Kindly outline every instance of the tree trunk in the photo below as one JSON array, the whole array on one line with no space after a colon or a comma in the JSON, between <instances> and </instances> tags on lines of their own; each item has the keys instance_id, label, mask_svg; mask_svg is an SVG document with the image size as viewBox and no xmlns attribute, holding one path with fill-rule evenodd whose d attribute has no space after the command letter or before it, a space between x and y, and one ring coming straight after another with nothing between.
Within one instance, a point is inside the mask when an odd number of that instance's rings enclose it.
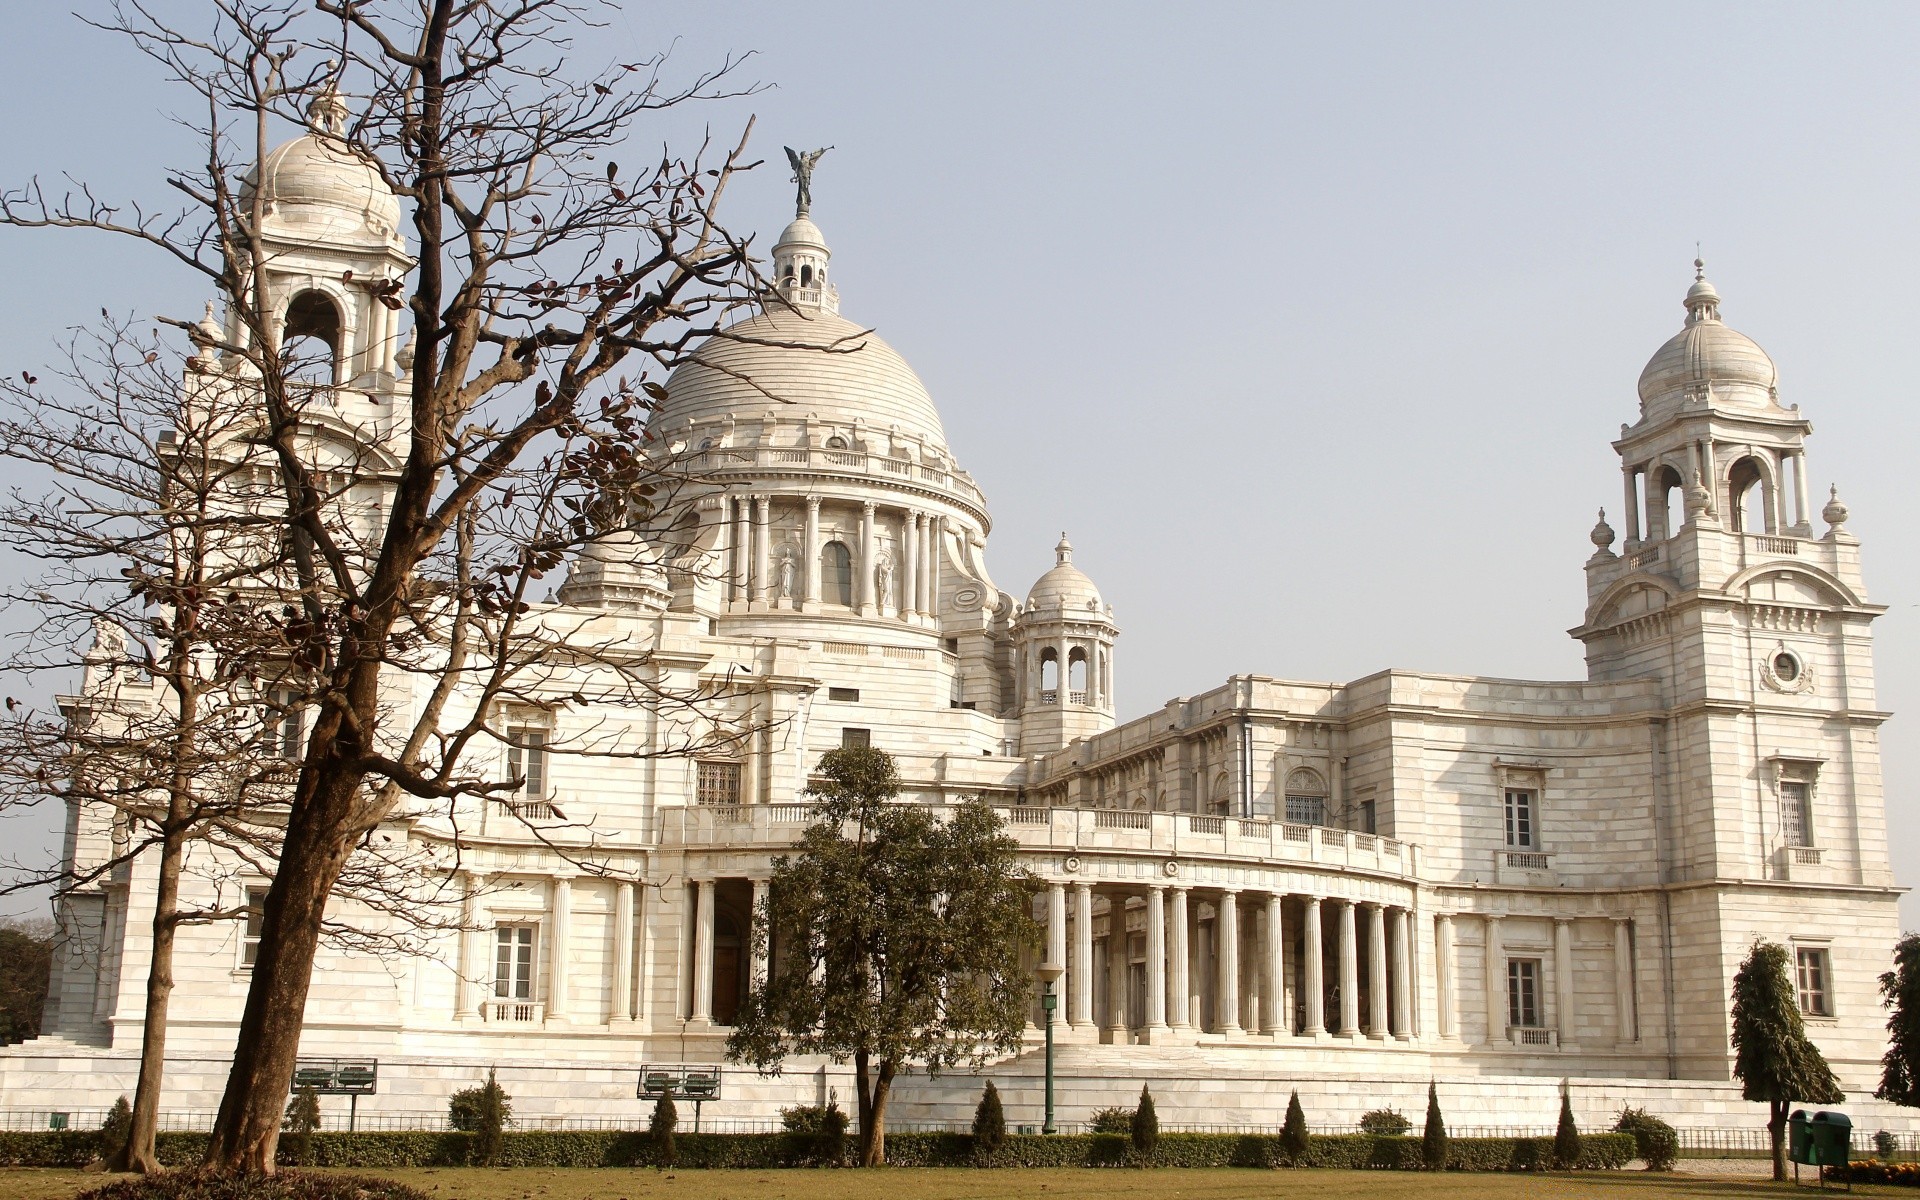
<instances>
[{"instance_id":1,"label":"tree trunk","mask_svg":"<svg viewBox=\"0 0 1920 1200\"><path fill-rule=\"evenodd\" d=\"M112 1170L151 1174L163 1170L157 1156L156 1141L159 1103L161 1096L170 994L173 988L173 952L177 928L178 888L184 850L179 835L171 831L163 836L152 924L153 941L147 980L140 1061L127 1144L111 1157L108 1164Z\"/></svg>"},{"instance_id":2,"label":"tree trunk","mask_svg":"<svg viewBox=\"0 0 1920 1200\"><path fill-rule=\"evenodd\" d=\"M856 1084L856 1104L858 1123L857 1159L860 1166L867 1166L874 1125L872 1115L872 1085L869 1075L870 1058L866 1049L855 1050L854 1061Z\"/></svg>"},{"instance_id":3,"label":"tree trunk","mask_svg":"<svg viewBox=\"0 0 1920 1200\"><path fill-rule=\"evenodd\" d=\"M1771 1101L1770 1105L1769 1130L1774 1181L1785 1181L1788 1177L1787 1146L1785 1136L1789 1105L1789 1101Z\"/></svg>"},{"instance_id":4,"label":"tree trunk","mask_svg":"<svg viewBox=\"0 0 1920 1200\"><path fill-rule=\"evenodd\" d=\"M870 1103L871 1124L863 1123L861 1167L877 1167L885 1165L885 1118L895 1066L891 1059L885 1059L879 1065Z\"/></svg>"},{"instance_id":5,"label":"tree trunk","mask_svg":"<svg viewBox=\"0 0 1920 1200\"><path fill-rule=\"evenodd\" d=\"M212 1169L243 1174L273 1174L279 1132L297 1056L315 954L327 899L352 850L353 838L345 818L358 785L357 778L326 777L309 803L294 806L275 877L264 902L261 936L230 1075L203 1164Z\"/></svg>"}]
</instances>

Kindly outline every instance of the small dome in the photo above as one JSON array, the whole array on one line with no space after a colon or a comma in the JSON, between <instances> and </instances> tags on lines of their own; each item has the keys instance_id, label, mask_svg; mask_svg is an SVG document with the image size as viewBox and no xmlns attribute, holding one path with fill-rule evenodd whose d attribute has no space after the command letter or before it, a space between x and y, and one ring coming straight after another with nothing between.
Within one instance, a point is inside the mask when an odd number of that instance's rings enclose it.
<instances>
[{"instance_id":1,"label":"small dome","mask_svg":"<svg viewBox=\"0 0 1920 1200\"><path fill-rule=\"evenodd\" d=\"M828 249L822 231L807 215L800 215L788 224L782 232L774 247L775 251L788 247L812 247L824 251Z\"/></svg>"},{"instance_id":2,"label":"small dome","mask_svg":"<svg viewBox=\"0 0 1920 1200\"><path fill-rule=\"evenodd\" d=\"M257 190L265 202L266 232L295 233L307 239L316 234L366 238L401 246L399 200L373 163L351 151L343 139L345 109L337 94L330 90L315 99L310 109L310 132L272 149L243 179L238 197L242 209L250 209Z\"/></svg>"},{"instance_id":3,"label":"small dome","mask_svg":"<svg viewBox=\"0 0 1920 1200\"><path fill-rule=\"evenodd\" d=\"M1028 594L1026 605L1027 610L1063 609L1069 612L1090 612L1105 616L1105 605L1096 587L1089 577L1071 563L1072 548L1064 532L1056 548L1056 565L1041 576Z\"/></svg>"},{"instance_id":4,"label":"small dome","mask_svg":"<svg viewBox=\"0 0 1920 1200\"><path fill-rule=\"evenodd\" d=\"M596 540L582 548L557 596L563 603L614 610L641 611L666 609L672 598L668 577L643 540L631 531L620 531Z\"/></svg>"},{"instance_id":5,"label":"small dome","mask_svg":"<svg viewBox=\"0 0 1920 1200\"><path fill-rule=\"evenodd\" d=\"M1685 326L1654 354L1639 377L1638 390L1643 408L1661 401L1679 401L1704 385L1720 398L1772 405L1778 375L1772 359L1753 340L1723 324L1719 312L1720 296L1703 274L1703 264L1696 260L1696 279L1683 301L1688 313Z\"/></svg>"}]
</instances>

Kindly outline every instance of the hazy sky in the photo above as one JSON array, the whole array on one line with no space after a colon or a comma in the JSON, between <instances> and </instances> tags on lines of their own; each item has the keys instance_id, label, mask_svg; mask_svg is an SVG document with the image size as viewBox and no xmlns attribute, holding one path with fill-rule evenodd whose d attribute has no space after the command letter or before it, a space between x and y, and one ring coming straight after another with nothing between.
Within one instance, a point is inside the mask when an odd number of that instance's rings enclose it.
<instances>
[{"instance_id":1,"label":"hazy sky","mask_svg":"<svg viewBox=\"0 0 1920 1200\"><path fill-rule=\"evenodd\" d=\"M1819 495L1834 482L1853 511L1872 599L1893 607L1876 625L1881 707L1920 714L1920 500L1910 459L1920 448L1914 400L1916 219L1918 5L1547 5L837 4L813 3L628 5L579 46L582 58L630 60L669 43L685 71L752 50L744 75L776 86L640 133L637 157L705 123L728 142L757 113L756 150L771 161L728 196L732 226L776 234L792 206L781 145L834 145L816 175L814 216L829 238L845 315L877 328L916 367L940 406L954 452L985 488L996 521L988 556L999 586L1023 597L1064 528L1123 625L1114 668L1124 718L1244 672L1344 680L1388 667L1546 679L1579 679L1584 560L1596 508L1620 504L1619 463L1608 442L1638 413L1634 382L1647 357L1680 326L1697 241L1729 324L1757 339L1779 363L1781 395L1815 422L1808 463ZM194 149L164 118L190 102L122 43L86 29L56 4L15 4L0 52L0 179L68 172L115 196L161 199L160 168ZM0 370L39 369L59 331L100 308L197 317L203 297L188 277L134 251L77 235L0 231ZM1882 730L1897 877L1920 883L1920 757L1903 716Z\"/></svg>"}]
</instances>

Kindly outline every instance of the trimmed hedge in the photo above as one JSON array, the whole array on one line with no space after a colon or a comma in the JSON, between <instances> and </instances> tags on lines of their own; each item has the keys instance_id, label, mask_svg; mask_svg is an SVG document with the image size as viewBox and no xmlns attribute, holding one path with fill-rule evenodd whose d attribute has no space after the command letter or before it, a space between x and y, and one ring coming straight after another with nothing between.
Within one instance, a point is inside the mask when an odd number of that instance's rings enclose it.
<instances>
[{"instance_id":1,"label":"trimmed hedge","mask_svg":"<svg viewBox=\"0 0 1920 1200\"><path fill-rule=\"evenodd\" d=\"M1178 1167L1312 1167L1405 1170L1424 1169L1419 1137L1352 1134L1311 1137L1308 1155L1298 1165L1288 1160L1278 1134L1221 1134L1162 1132L1154 1156L1155 1165ZM311 1166L380 1169L468 1165L472 1152L473 1134L453 1131L318 1132L311 1137ZM655 1165L655 1142L644 1132L582 1130L508 1132L497 1165L505 1167L634 1167ZM997 1164L1026 1167L1120 1167L1134 1162L1129 1137L1123 1134L1010 1135L994 1158ZM794 1143L782 1133L676 1135L677 1168L769 1168L794 1165ZM1552 1137L1448 1139L1448 1169L1466 1171L1546 1170L1552 1162ZM94 1130L0 1132L0 1166L79 1167L97 1156ZM888 1133L887 1162L897 1166L955 1167L977 1165L970 1133ZM1583 1136L1580 1169L1621 1168L1637 1153L1633 1137L1625 1134L1595 1134ZM206 1133L172 1132L158 1135L158 1157L168 1166L192 1166L201 1160L209 1138Z\"/></svg>"}]
</instances>

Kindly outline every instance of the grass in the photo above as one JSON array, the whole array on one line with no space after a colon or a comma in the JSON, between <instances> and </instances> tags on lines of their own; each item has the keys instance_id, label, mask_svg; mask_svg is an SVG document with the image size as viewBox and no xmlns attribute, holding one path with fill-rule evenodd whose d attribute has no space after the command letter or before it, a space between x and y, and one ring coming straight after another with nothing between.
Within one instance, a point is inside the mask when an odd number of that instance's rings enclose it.
<instances>
[{"instance_id":1,"label":"grass","mask_svg":"<svg viewBox=\"0 0 1920 1200\"><path fill-rule=\"evenodd\" d=\"M1785 1196L1793 1194L1793 1183L1621 1171L1589 1174L1450 1174L1438 1177L1420 1173L1313 1170L1275 1172L1241 1169L1131 1171L1116 1169L1038 1169L1030 1170L900 1169L871 1171L761 1170L655 1172L650 1169L419 1169L367 1172L397 1178L445 1200L757 1200L998 1200L1015 1196L1022 1200L1270 1200L1277 1195L1334 1200L1433 1196L1444 1192L1449 1200L1683 1200L1702 1198ZM67 1200L110 1177L76 1171L0 1169L0 1196L10 1200ZM1908 1189L1855 1185L1856 1196L1911 1195Z\"/></svg>"}]
</instances>

